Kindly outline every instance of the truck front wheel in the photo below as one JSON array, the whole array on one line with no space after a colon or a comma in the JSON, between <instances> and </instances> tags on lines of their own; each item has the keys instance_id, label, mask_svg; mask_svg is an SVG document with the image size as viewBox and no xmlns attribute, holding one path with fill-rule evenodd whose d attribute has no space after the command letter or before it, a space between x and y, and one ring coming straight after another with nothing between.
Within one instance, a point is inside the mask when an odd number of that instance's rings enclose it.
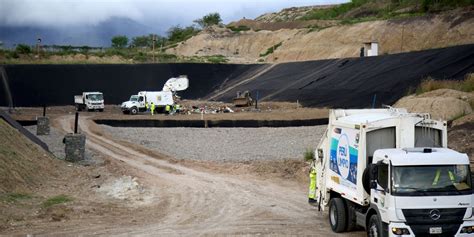
<instances>
[{"instance_id":1,"label":"truck front wheel","mask_svg":"<svg viewBox=\"0 0 474 237\"><path fill-rule=\"evenodd\" d=\"M370 217L368 226L367 231L367 236L372 237L378 237L382 236L382 230L381 223L377 215L375 214Z\"/></svg>"},{"instance_id":2,"label":"truck front wheel","mask_svg":"<svg viewBox=\"0 0 474 237\"><path fill-rule=\"evenodd\" d=\"M347 212L345 207L344 202L341 198L334 198L330 200L329 211L329 219L330 225L333 231L337 233L340 233L346 230L347 224Z\"/></svg>"},{"instance_id":3,"label":"truck front wheel","mask_svg":"<svg viewBox=\"0 0 474 237\"><path fill-rule=\"evenodd\" d=\"M132 107L130 110L130 112L132 115L136 115L138 113L138 109L136 107Z\"/></svg>"}]
</instances>

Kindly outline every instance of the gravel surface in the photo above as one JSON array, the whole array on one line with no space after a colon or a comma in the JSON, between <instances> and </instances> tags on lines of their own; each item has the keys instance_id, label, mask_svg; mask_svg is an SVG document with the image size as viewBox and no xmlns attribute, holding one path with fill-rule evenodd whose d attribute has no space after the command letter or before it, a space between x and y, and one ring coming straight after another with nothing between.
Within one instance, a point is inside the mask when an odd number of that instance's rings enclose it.
<instances>
[{"instance_id":1,"label":"gravel surface","mask_svg":"<svg viewBox=\"0 0 474 237\"><path fill-rule=\"evenodd\" d=\"M302 159L305 150L309 148L314 149L317 145L321 137L327 126L272 128L263 127L261 128L120 128L100 125L103 129L114 137L131 142L142 145L150 149L156 150L173 157L180 159L208 160L219 161L238 161L261 160L292 159Z\"/></svg>"}]
</instances>

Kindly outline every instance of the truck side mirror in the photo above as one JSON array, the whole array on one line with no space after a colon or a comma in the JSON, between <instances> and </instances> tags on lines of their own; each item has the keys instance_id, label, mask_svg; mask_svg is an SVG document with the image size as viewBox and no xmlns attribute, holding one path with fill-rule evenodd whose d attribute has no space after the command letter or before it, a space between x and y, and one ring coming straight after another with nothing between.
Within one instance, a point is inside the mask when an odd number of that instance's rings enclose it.
<instances>
[{"instance_id":1,"label":"truck side mirror","mask_svg":"<svg viewBox=\"0 0 474 237\"><path fill-rule=\"evenodd\" d=\"M315 162L317 162L322 161L324 157L323 156L323 149L317 149L317 156L315 158Z\"/></svg>"}]
</instances>

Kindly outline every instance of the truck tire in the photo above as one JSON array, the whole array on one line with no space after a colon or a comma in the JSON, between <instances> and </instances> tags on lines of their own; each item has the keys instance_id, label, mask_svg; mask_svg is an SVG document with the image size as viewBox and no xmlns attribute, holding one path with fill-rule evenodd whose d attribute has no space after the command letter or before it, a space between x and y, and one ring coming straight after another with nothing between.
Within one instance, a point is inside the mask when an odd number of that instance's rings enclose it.
<instances>
[{"instance_id":1,"label":"truck tire","mask_svg":"<svg viewBox=\"0 0 474 237\"><path fill-rule=\"evenodd\" d=\"M105 110L103 109L98 109L99 112L103 112Z\"/></svg>"},{"instance_id":2,"label":"truck tire","mask_svg":"<svg viewBox=\"0 0 474 237\"><path fill-rule=\"evenodd\" d=\"M367 236L372 237L381 237L382 235L382 226L379 217L375 214L374 214L370 217L369 222L369 223L367 227Z\"/></svg>"},{"instance_id":3,"label":"truck tire","mask_svg":"<svg viewBox=\"0 0 474 237\"><path fill-rule=\"evenodd\" d=\"M138 111L137 107L133 107L130 109L130 113L133 115L135 115L139 112Z\"/></svg>"},{"instance_id":4,"label":"truck tire","mask_svg":"<svg viewBox=\"0 0 474 237\"><path fill-rule=\"evenodd\" d=\"M329 209L329 222L332 230L337 233L340 233L345 231L347 227L347 213L346 208L344 202L341 198L334 198L330 200Z\"/></svg>"},{"instance_id":5,"label":"truck tire","mask_svg":"<svg viewBox=\"0 0 474 237\"><path fill-rule=\"evenodd\" d=\"M82 109L80 105L79 104L75 104L75 107L76 111L82 111Z\"/></svg>"}]
</instances>

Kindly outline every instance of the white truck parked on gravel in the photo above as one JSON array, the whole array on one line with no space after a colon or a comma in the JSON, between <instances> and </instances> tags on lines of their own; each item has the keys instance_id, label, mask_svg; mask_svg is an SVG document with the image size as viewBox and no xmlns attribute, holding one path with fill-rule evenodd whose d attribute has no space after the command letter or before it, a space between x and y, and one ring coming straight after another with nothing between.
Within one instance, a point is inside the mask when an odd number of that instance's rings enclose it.
<instances>
[{"instance_id":1,"label":"white truck parked on gravel","mask_svg":"<svg viewBox=\"0 0 474 237\"><path fill-rule=\"evenodd\" d=\"M126 114L130 114L134 115L140 112L146 111L146 102L150 106L153 101L157 112L163 111L166 105L174 106L175 102L175 92L180 91L187 89L189 85L189 79L185 76L181 76L177 78L171 78L167 81L163 87L162 91L141 91L136 95L132 95L129 101L126 101L121 104L122 113Z\"/></svg>"},{"instance_id":2,"label":"white truck parked on gravel","mask_svg":"<svg viewBox=\"0 0 474 237\"><path fill-rule=\"evenodd\" d=\"M89 110L97 110L101 112L104 110L104 101L103 94L100 92L83 92L83 94L74 96L74 100L76 109L77 111L81 111L86 109Z\"/></svg>"},{"instance_id":3,"label":"white truck parked on gravel","mask_svg":"<svg viewBox=\"0 0 474 237\"><path fill-rule=\"evenodd\" d=\"M473 192L468 155L447 149L447 124L443 121L432 120L428 114L407 113L405 109L384 109L352 110L330 110L328 129L316 149L314 164L317 174L317 183L316 200L321 210L329 209L329 222L333 231L338 233L352 230L357 226L365 227L368 236L473 236L474 231L473 200Z\"/></svg>"}]
</instances>

